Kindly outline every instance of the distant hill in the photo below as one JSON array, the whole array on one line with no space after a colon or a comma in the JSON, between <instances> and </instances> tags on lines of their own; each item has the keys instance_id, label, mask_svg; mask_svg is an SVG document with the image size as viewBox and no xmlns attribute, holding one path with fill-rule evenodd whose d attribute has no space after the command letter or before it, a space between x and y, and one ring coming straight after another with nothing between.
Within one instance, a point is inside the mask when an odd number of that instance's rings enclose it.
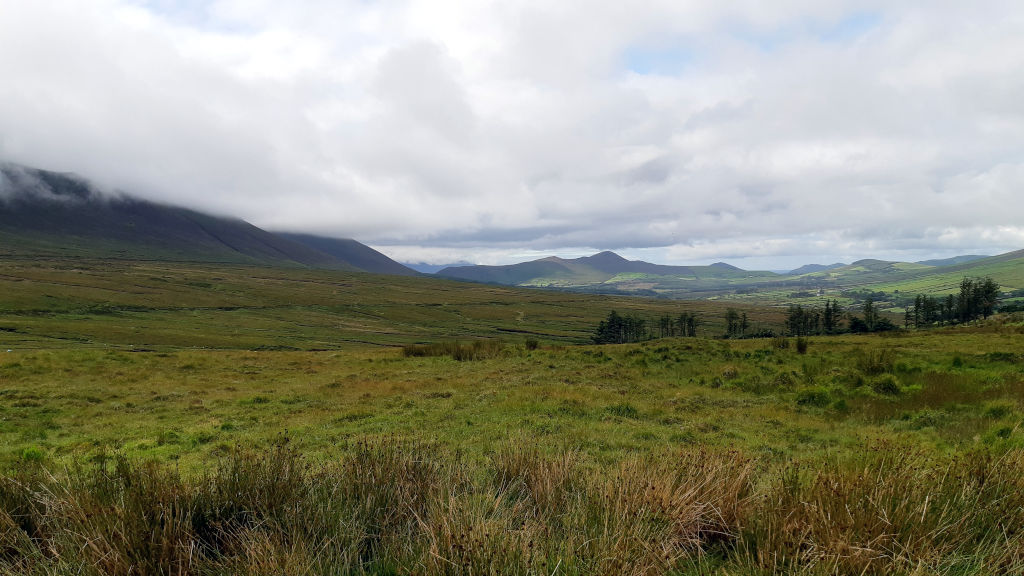
<instances>
[{"instance_id":1,"label":"distant hill","mask_svg":"<svg viewBox=\"0 0 1024 576\"><path fill-rule=\"evenodd\" d=\"M505 266L452 266L439 271L436 275L472 281L508 285L557 288L577 291L697 299L721 299L751 302L783 304L798 302L813 304L826 297L840 297L846 295L856 301L864 292L880 292L894 295L890 301L895 302L905 294L944 294L955 291L963 277L992 277L1006 292L1024 289L1024 250L940 267L919 263L864 259L849 264L807 265L785 274L761 271L746 271L722 262L706 266L668 266L628 260L612 252L603 252L590 256L572 259L553 257Z\"/></svg>"},{"instance_id":2,"label":"distant hill","mask_svg":"<svg viewBox=\"0 0 1024 576\"><path fill-rule=\"evenodd\" d=\"M552 257L516 264L500 266L454 266L438 271L436 275L472 281L522 286L576 288L599 292L657 294L661 291L676 290L681 283L697 289L745 278L767 279L778 276L770 272L748 272L724 263L718 263L707 266L671 266L628 260L613 252L605 251L590 256L571 259Z\"/></svg>"},{"instance_id":3,"label":"distant hill","mask_svg":"<svg viewBox=\"0 0 1024 576\"><path fill-rule=\"evenodd\" d=\"M329 238L305 234L276 232L276 235L302 244L334 257L354 267L364 271L376 273L411 276L419 274L418 272L395 261L380 252L353 239L345 239Z\"/></svg>"},{"instance_id":4,"label":"distant hill","mask_svg":"<svg viewBox=\"0 0 1024 576\"><path fill-rule=\"evenodd\" d=\"M76 175L39 170L10 164L0 164L0 255L13 256L119 258L154 260L249 263L356 271L364 268L295 240L270 233L239 219L218 217L187 209L143 200L121 193L105 193ZM374 259L353 246L348 248L362 264Z\"/></svg>"},{"instance_id":5,"label":"distant hill","mask_svg":"<svg viewBox=\"0 0 1024 576\"><path fill-rule=\"evenodd\" d=\"M450 263L437 265L424 262L418 262L414 263L406 262L402 262L403 265L418 272L426 274L434 274L446 268L464 266L470 266L475 265L471 262L465 261L459 261Z\"/></svg>"},{"instance_id":6,"label":"distant hill","mask_svg":"<svg viewBox=\"0 0 1024 576\"><path fill-rule=\"evenodd\" d=\"M825 271L846 266L846 263L834 263L829 265L811 264L804 265L796 269L789 271L787 274L797 276L810 273Z\"/></svg>"},{"instance_id":7,"label":"distant hill","mask_svg":"<svg viewBox=\"0 0 1024 576\"><path fill-rule=\"evenodd\" d=\"M985 255L962 255L944 259L937 259L921 261L916 263L929 266L940 267L948 266L967 263L990 257Z\"/></svg>"}]
</instances>

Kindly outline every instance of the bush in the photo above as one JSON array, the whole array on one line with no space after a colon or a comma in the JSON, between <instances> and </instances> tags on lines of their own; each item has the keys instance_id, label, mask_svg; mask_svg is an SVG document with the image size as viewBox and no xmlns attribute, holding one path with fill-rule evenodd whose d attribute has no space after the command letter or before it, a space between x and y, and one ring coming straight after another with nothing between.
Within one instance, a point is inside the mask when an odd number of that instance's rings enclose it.
<instances>
[{"instance_id":1,"label":"bush","mask_svg":"<svg viewBox=\"0 0 1024 576\"><path fill-rule=\"evenodd\" d=\"M535 350L539 348L539 341L534 338L528 338L525 342L525 348L530 351Z\"/></svg>"},{"instance_id":2,"label":"bush","mask_svg":"<svg viewBox=\"0 0 1024 576\"><path fill-rule=\"evenodd\" d=\"M46 452L42 449L35 446L31 446L24 449L21 454L22 461L31 462L40 462L46 458Z\"/></svg>"},{"instance_id":3,"label":"bush","mask_svg":"<svg viewBox=\"0 0 1024 576\"><path fill-rule=\"evenodd\" d=\"M871 381L871 387L876 393L886 395L898 395L903 391L898 380L893 374L885 374L876 378Z\"/></svg>"},{"instance_id":4,"label":"bush","mask_svg":"<svg viewBox=\"0 0 1024 576\"><path fill-rule=\"evenodd\" d=\"M806 354L808 347L808 339L802 337L798 337L796 341L796 349L799 354Z\"/></svg>"},{"instance_id":5,"label":"bush","mask_svg":"<svg viewBox=\"0 0 1024 576\"><path fill-rule=\"evenodd\" d=\"M824 407L829 405L832 401L832 397L830 392L827 388L821 387L813 387L800 391L797 395L796 400L798 405L807 406Z\"/></svg>"},{"instance_id":6,"label":"bush","mask_svg":"<svg viewBox=\"0 0 1024 576\"><path fill-rule=\"evenodd\" d=\"M861 349L857 351L855 358L855 364L858 370L864 374L872 376L887 373L892 373L894 369L895 355L889 348L884 348L876 351L869 350L865 351Z\"/></svg>"}]
</instances>

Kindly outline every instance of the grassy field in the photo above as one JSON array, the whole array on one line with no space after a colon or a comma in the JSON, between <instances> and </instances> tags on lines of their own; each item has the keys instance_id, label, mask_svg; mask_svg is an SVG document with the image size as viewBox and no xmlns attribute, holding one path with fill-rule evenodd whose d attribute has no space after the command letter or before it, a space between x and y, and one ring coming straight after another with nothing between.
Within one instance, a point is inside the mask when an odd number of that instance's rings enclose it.
<instances>
[{"instance_id":1,"label":"grassy field","mask_svg":"<svg viewBox=\"0 0 1024 576\"><path fill-rule=\"evenodd\" d=\"M551 293L422 279L245 267L57 261L42 263L4 262L0 275L0 529L0 574L1004 574L1024 571L1024 318L1004 316L973 326L883 335L809 338L805 348L792 339L728 340L681 338L610 347L584 344L595 324L610 310L657 315L685 310L708 316L707 334L719 334L723 305ZM759 322L775 326L782 315L771 309L743 308Z\"/></svg>"},{"instance_id":2,"label":"grassy field","mask_svg":"<svg viewBox=\"0 0 1024 576\"><path fill-rule=\"evenodd\" d=\"M150 262L63 260L47 261L11 260L0 263L0 344L18 348L83 347L154 347L236 349L268 348L337 349L367 346L397 346L412 342L464 338L537 338L544 342L574 344L588 341L597 323L613 309L653 320L664 314L696 313L705 321L700 333L709 337L723 333L726 304L612 297L539 291L433 279L280 268ZM779 327L785 314L773 309L745 306L754 326Z\"/></svg>"}]
</instances>

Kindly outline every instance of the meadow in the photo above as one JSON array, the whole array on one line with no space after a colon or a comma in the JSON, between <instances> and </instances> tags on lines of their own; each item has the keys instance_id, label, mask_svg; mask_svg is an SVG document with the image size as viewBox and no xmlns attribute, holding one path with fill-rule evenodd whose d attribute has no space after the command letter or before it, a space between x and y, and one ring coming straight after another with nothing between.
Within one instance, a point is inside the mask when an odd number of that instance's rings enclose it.
<instances>
[{"instance_id":1,"label":"meadow","mask_svg":"<svg viewBox=\"0 0 1024 576\"><path fill-rule=\"evenodd\" d=\"M0 270L0 572L10 574L1002 574L1024 571L1024 318L1006 314L972 326L884 334L811 337L799 348L793 339L672 338L627 345L587 345L593 326L611 310L656 316L683 310L705 316L705 337L721 334L722 304L606 297L349 273L137 262L13 261ZM779 326L783 313L772 308L742 308L764 326Z\"/></svg>"}]
</instances>

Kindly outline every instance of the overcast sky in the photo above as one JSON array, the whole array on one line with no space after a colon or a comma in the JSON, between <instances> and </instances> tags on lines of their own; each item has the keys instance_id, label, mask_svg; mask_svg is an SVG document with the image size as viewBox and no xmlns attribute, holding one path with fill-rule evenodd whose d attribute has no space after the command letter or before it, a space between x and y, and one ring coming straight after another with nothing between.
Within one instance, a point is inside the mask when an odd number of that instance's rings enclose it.
<instances>
[{"instance_id":1,"label":"overcast sky","mask_svg":"<svg viewBox=\"0 0 1024 576\"><path fill-rule=\"evenodd\" d=\"M0 0L0 159L58 171L70 171L137 195L243 218L263 228L357 238L402 261L503 263L552 254L579 256L604 248L658 263L699 264L723 260L743 267L775 269L869 257L910 260L967 253L995 254L1024 247L1024 12L1017 1L636 0L629 2L352 1L203 0Z\"/></svg>"}]
</instances>

